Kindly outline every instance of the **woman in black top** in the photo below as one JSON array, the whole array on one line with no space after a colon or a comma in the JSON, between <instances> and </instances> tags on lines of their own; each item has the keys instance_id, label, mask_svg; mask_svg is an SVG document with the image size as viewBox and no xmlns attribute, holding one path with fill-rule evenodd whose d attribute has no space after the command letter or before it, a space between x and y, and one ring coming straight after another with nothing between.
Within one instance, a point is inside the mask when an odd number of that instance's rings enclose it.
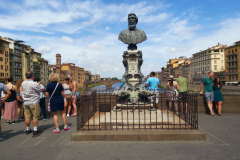
<instances>
[{"instance_id":1,"label":"woman in black top","mask_svg":"<svg viewBox=\"0 0 240 160\"><path fill-rule=\"evenodd\" d=\"M64 130L67 130L71 128L67 125L66 116L64 110L64 90L62 84L59 84L59 75L56 73L52 73L51 75L50 73L49 80L52 82L48 84L46 88L46 96L48 96L51 98L50 101L50 108L53 115L56 128L56 129L52 131L55 133L60 133L60 131L58 121L58 111L60 112L64 125Z\"/></svg>"},{"instance_id":2,"label":"woman in black top","mask_svg":"<svg viewBox=\"0 0 240 160\"><path fill-rule=\"evenodd\" d=\"M9 90L10 90L11 94L9 98L5 101L5 108L4 119L8 120L7 121L7 124L15 124L15 119L17 116L17 108L16 103L17 97L16 99L17 88L14 84L13 86L13 79L11 78L8 79L8 84L6 85ZM12 122L9 121L12 120Z\"/></svg>"}]
</instances>

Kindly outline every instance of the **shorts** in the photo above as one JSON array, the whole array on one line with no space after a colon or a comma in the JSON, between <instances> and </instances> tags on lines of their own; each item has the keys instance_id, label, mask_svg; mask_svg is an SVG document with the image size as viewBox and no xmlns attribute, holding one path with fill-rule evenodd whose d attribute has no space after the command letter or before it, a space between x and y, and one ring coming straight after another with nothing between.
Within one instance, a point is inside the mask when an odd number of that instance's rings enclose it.
<instances>
[{"instance_id":1,"label":"shorts","mask_svg":"<svg viewBox=\"0 0 240 160\"><path fill-rule=\"evenodd\" d=\"M214 100L214 96L213 92L204 92L204 95L206 102L213 101Z\"/></svg>"},{"instance_id":2,"label":"shorts","mask_svg":"<svg viewBox=\"0 0 240 160\"><path fill-rule=\"evenodd\" d=\"M76 97L80 95L78 91L76 91L74 97ZM73 97L73 92L72 90L71 97Z\"/></svg>"},{"instance_id":3,"label":"shorts","mask_svg":"<svg viewBox=\"0 0 240 160\"><path fill-rule=\"evenodd\" d=\"M29 106L25 105L24 108L25 119L29 119L33 118L33 120L39 119L40 117L40 111L41 111L39 103L36 104L31 106Z\"/></svg>"},{"instance_id":4,"label":"shorts","mask_svg":"<svg viewBox=\"0 0 240 160\"><path fill-rule=\"evenodd\" d=\"M154 92L155 94L155 95L148 97L151 102L153 103L155 101L157 104L159 101L159 93L158 92ZM155 98L156 98L156 99L155 100Z\"/></svg>"},{"instance_id":5,"label":"shorts","mask_svg":"<svg viewBox=\"0 0 240 160\"><path fill-rule=\"evenodd\" d=\"M179 92L179 100L183 102L186 102L187 101L188 93L189 92Z\"/></svg>"}]
</instances>

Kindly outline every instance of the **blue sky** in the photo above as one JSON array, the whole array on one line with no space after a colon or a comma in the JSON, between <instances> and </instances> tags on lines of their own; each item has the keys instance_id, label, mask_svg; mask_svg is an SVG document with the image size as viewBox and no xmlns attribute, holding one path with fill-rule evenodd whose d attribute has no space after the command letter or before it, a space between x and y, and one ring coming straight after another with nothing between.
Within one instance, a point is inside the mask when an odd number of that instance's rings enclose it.
<instances>
[{"instance_id":1,"label":"blue sky","mask_svg":"<svg viewBox=\"0 0 240 160\"><path fill-rule=\"evenodd\" d=\"M215 45L218 43L230 45L234 42L240 40L239 25L240 27L240 12L239 8L240 4L240 0L203 0L199 1L187 0L144 1L134 0L113 1L107 0L86 1L74 0L1 0L0 7L0 36L23 40L38 52L43 53L43 57L50 61L51 65L55 63L55 54L60 53L62 56L62 62L71 62L90 71L94 74L99 74L103 77L117 77L121 78L124 72L124 68L122 64L122 53L127 49L127 45L118 40L118 35L122 30L127 29L127 15L135 12L139 19L137 28L144 30L147 35L148 40L138 45L138 49L143 51L143 60L142 71L145 76L152 71L158 71L161 67L165 66L168 59L184 56L190 57L194 53Z\"/></svg>"}]
</instances>

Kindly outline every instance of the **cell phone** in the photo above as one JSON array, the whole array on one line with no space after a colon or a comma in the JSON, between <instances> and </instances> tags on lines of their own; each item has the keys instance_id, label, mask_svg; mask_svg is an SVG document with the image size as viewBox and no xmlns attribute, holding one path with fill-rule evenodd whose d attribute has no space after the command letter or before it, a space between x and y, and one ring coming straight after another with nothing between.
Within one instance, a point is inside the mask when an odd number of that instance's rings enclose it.
<instances>
[{"instance_id":1,"label":"cell phone","mask_svg":"<svg viewBox=\"0 0 240 160\"><path fill-rule=\"evenodd\" d=\"M41 81L40 78L34 78L35 83L36 82L40 82Z\"/></svg>"}]
</instances>

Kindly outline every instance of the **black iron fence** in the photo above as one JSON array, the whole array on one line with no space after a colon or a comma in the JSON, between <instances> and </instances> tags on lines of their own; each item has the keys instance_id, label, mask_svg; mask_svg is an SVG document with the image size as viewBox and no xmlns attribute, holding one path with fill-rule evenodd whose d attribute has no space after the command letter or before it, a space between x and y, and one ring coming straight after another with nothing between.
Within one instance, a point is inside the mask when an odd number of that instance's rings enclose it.
<instances>
[{"instance_id":1,"label":"black iron fence","mask_svg":"<svg viewBox=\"0 0 240 160\"><path fill-rule=\"evenodd\" d=\"M119 96L112 95L114 89L101 89L99 90L92 90L85 92L85 94L78 97L77 100L78 115L77 120L77 131L82 131L115 130L175 130L198 129L198 122L197 99L198 93L188 93L180 94L162 89L157 90L153 95L147 98L140 100L134 104L129 102L128 98L119 97Z\"/></svg>"}]
</instances>

